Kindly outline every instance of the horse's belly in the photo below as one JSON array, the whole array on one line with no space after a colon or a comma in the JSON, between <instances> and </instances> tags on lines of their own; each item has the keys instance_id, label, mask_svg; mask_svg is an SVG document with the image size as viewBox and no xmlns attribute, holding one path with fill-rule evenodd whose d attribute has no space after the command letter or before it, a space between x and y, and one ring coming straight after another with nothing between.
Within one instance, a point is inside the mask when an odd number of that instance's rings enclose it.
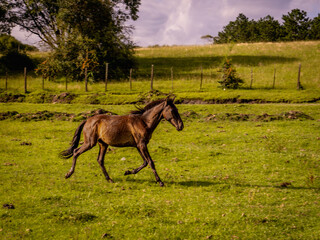
<instances>
[{"instance_id":1,"label":"horse's belly","mask_svg":"<svg viewBox=\"0 0 320 240\"><path fill-rule=\"evenodd\" d=\"M107 131L102 133L100 137L104 142L111 146L120 147L131 146L135 146L135 142L131 132L127 131L124 128L123 130L113 131Z\"/></svg>"},{"instance_id":2,"label":"horse's belly","mask_svg":"<svg viewBox=\"0 0 320 240\"><path fill-rule=\"evenodd\" d=\"M99 137L102 141L111 146L121 147L130 146L136 146L135 141L132 132L131 126L128 122L128 118L121 116L100 116L101 120L98 125L98 131Z\"/></svg>"},{"instance_id":3,"label":"horse's belly","mask_svg":"<svg viewBox=\"0 0 320 240\"><path fill-rule=\"evenodd\" d=\"M107 136L105 140L105 141L108 145L118 147L135 146L135 142L132 136L128 134L120 134L116 136Z\"/></svg>"}]
</instances>

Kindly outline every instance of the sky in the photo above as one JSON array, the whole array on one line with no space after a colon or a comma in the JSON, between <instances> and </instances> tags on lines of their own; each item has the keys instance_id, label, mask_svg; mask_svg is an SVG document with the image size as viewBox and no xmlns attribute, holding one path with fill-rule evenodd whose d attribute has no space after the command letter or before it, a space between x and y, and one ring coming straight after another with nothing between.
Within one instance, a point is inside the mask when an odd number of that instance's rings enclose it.
<instances>
[{"instance_id":1,"label":"sky","mask_svg":"<svg viewBox=\"0 0 320 240\"><path fill-rule=\"evenodd\" d=\"M249 19L257 19L270 15L281 22L282 15L286 15L293 9L298 8L307 12L309 18L315 18L320 12L320 0L141 0L141 5L139 9L139 19L128 23L135 27L132 36L133 41L139 46L166 45L196 45L209 43L205 40L201 39L201 36L209 34L213 36L217 36L218 32L223 30L223 26L226 26L230 21L234 21L240 12L245 14ZM38 40L33 36L20 31L16 27L12 33L18 40L25 43L32 44L36 44Z\"/></svg>"}]
</instances>

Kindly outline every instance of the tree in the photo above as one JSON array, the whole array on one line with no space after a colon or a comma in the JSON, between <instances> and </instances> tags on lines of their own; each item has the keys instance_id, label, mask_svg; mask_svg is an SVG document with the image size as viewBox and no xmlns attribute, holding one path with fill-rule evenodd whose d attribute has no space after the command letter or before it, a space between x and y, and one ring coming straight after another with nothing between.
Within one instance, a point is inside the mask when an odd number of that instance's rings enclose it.
<instances>
[{"instance_id":1,"label":"tree","mask_svg":"<svg viewBox=\"0 0 320 240\"><path fill-rule=\"evenodd\" d=\"M281 37L281 26L279 22L269 15L267 16L259 19L257 23L258 34L259 36L258 40L261 41L265 42L268 41L273 42L278 41Z\"/></svg>"},{"instance_id":2,"label":"tree","mask_svg":"<svg viewBox=\"0 0 320 240\"><path fill-rule=\"evenodd\" d=\"M10 33L13 26L9 21L8 23L8 13L11 8L11 4L7 2L3 1L3 3L1 0L0 7L0 34L5 33Z\"/></svg>"},{"instance_id":3,"label":"tree","mask_svg":"<svg viewBox=\"0 0 320 240\"><path fill-rule=\"evenodd\" d=\"M318 14L318 16L314 18L311 22L310 35L309 34L310 39L316 40L320 40L320 14Z\"/></svg>"},{"instance_id":4,"label":"tree","mask_svg":"<svg viewBox=\"0 0 320 240\"><path fill-rule=\"evenodd\" d=\"M218 36L214 37L213 38L214 43L226 43L233 42L237 43L242 42L248 42L271 41L271 42L285 40L290 41L314 39L319 39L320 25L320 14L312 20L309 19L305 11L297 9L293 9L288 15L282 15L283 23L282 25L270 15L259 19L258 21L250 20L243 14L239 14L235 21L230 21L229 24L223 27L223 31L218 33Z\"/></svg>"},{"instance_id":5,"label":"tree","mask_svg":"<svg viewBox=\"0 0 320 240\"><path fill-rule=\"evenodd\" d=\"M16 51L20 51L24 52L29 51L38 51L38 49L36 47L25 44L22 43L13 37L9 35L5 34L0 34L0 53L2 54L6 54L9 52Z\"/></svg>"},{"instance_id":6,"label":"tree","mask_svg":"<svg viewBox=\"0 0 320 240\"><path fill-rule=\"evenodd\" d=\"M134 45L129 38L130 32L132 28L125 25L125 22L130 19L135 20L138 18L138 8L140 4L140 0L40 0L3 0L11 2L14 7L9 12L10 18L10 22L31 33L36 35L53 50L49 63L60 72L70 72L74 79L80 79L79 75L82 65L86 60L87 52L90 52L89 57L93 59L97 59L98 68L96 74L97 78L102 78L103 65L106 61L113 65L109 74L114 77L123 77L134 64L133 57L133 49Z\"/></svg>"},{"instance_id":7,"label":"tree","mask_svg":"<svg viewBox=\"0 0 320 240\"><path fill-rule=\"evenodd\" d=\"M214 39L214 37L210 35L205 35L201 36L201 39L206 40L212 43Z\"/></svg>"},{"instance_id":8,"label":"tree","mask_svg":"<svg viewBox=\"0 0 320 240\"><path fill-rule=\"evenodd\" d=\"M226 57L223 62L220 70L218 71L221 72L222 72L222 80L220 81L218 81L221 85L222 88L235 89L239 88L243 83L244 81L240 78L237 76L235 67L233 67L233 65L230 59Z\"/></svg>"},{"instance_id":9,"label":"tree","mask_svg":"<svg viewBox=\"0 0 320 240\"><path fill-rule=\"evenodd\" d=\"M308 36L308 34L310 27L310 21L305 11L298 9L293 9L292 11L287 14L289 15L283 15L282 19L284 20L283 25L285 33L285 40L293 41L298 40L306 40Z\"/></svg>"},{"instance_id":10,"label":"tree","mask_svg":"<svg viewBox=\"0 0 320 240\"><path fill-rule=\"evenodd\" d=\"M223 31L218 33L218 37L215 37L214 40L215 43L219 43L238 42L236 43L252 41L254 39L254 35L253 33L255 28L254 27L255 22L252 20L251 22L244 14L240 13L236 19L235 21L230 21L228 25L223 28Z\"/></svg>"}]
</instances>

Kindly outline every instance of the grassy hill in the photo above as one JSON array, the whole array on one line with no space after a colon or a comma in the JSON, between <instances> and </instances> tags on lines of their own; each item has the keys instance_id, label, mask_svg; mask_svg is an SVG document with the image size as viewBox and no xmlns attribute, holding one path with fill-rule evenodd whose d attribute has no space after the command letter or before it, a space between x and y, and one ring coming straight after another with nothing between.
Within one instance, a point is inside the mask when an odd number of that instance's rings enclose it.
<instances>
[{"instance_id":1,"label":"grassy hill","mask_svg":"<svg viewBox=\"0 0 320 240\"><path fill-rule=\"evenodd\" d=\"M89 93L84 93L84 83L74 82L68 84L68 91L75 95L73 102L110 104L131 103L141 100L150 90L151 65L154 65L154 81L153 88L161 92L175 94L181 101L188 102L196 100L199 102L203 101L213 103L236 102L318 102L320 95L320 74L319 70L320 56L320 41L310 41L306 42L270 43L235 44L230 44L195 46L182 46L143 48L135 49L138 62L138 68L133 70L131 90L129 83L129 79L125 79L121 82L109 81L108 90L106 94L104 83L89 83ZM50 96L66 91L64 78L58 79L54 82L45 81L45 91L42 91L42 79L38 77L28 76L28 90L32 93L24 97L22 101L37 102L36 98L48 99L43 102L50 102ZM226 90L219 88L219 82L221 75L218 71L221 63L226 56L231 58L239 76L246 82L240 90ZM1 99L7 98L8 93L14 94L24 91L23 77L11 76L8 81L8 90L1 93ZM297 92L298 65L301 64L301 82L304 90ZM3 76L0 80L0 88L5 89ZM201 71L203 72L202 86L200 89ZM171 68L173 75L173 82L171 78Z\"/></svg>"}]
</instances>

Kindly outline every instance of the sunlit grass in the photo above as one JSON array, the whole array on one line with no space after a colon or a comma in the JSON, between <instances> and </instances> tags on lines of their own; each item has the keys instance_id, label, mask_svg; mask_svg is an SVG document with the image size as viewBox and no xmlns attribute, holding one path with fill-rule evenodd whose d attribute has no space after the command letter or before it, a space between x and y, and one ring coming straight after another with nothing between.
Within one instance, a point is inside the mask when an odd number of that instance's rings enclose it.
<instances>
[{"instance_id":1,"label":"sunlit grass","mask_svg":"<svg viewBox=\"0 0 320 240\"><path fill-rule=\"evenodd\" d=\"M160 176L166 185L163 189L156 184L151 169L147 168L133 176L124 176L124 172L140 165L142 161L137 151L132 148L113 148L106 156L106 168L116 183L112 184L106 182L96 160L98 152L97 147L80 156L74 175L67 181L64 176L71 166L71 160L60 160L56 154L67 147L79 122L57 121L22 122L18 120L10 120L0 121L0 134L1 138L0 151L0 219L0 238L5 239L157 239L318 239L320 187L319 164L319 105L292 104L236 105L179 105L178 107L185 124L185 129L178 133L168 122L161 122L150 141L149 150ZM31 112L46 110L76 113L102 107L107 110L123 114L132 109L132 105L117 106L9 103L0 105L0 112L10 111ZM278 114L292 110L301 111L311 116L315 120L285 120L269 122L255 121L207 121L206 116L219 113ZM198 114L191 117L185 117L190 110ZM6 204L13 204L14 210L2 206ZM27 141L32 145L20 145Z\"/></svg>"}]
</instances>

